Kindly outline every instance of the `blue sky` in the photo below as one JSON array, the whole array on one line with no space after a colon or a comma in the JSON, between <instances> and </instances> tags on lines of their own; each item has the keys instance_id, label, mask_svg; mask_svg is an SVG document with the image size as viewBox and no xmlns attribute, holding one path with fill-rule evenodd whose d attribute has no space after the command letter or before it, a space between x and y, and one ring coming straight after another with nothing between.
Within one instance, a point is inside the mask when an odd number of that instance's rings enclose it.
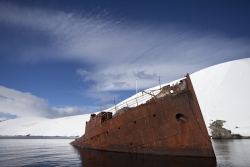
<instances>
[{"instance_id":1,"label":"blue sky","mask_svg":"<svg viewBox=\"0 0 250 167\"><path fill-rule=\"evenodd\" d=\"M145 89L157 85L159 75L163 84L182 77L187 73L191 73L216 64L232 60L250 57L250 1L150 1L135 0L119 1L63 1L31 0L9 1L0 1L0 117L13 118L17 117L38 116L52 118L94 112L113 105L113 98L116 97L117 102L121 101L135 93L135 80L138 80L139 89Z\"/></svg>"}]
</instances>

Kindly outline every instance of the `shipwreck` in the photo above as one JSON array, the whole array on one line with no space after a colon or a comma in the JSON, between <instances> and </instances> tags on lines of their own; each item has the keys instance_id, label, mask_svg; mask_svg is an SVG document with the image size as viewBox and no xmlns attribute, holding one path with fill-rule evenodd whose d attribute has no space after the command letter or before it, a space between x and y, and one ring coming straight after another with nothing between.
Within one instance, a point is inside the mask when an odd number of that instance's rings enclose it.
<instances>
[{"instance_id":1,"label":"shipwreck","mask_svg":"<svg viewBox=\"0 0 250 167\"><path fill-rule=\"evenodd\" d=\"M198 102L189 74L175 84L165 86L155 90L143 91L140 96L122 103L108 111L103 111L97 114L91 114L90 119L86 124L85 130L85 134L71 143L71 145L87 148L108 151L147 154L160 155L177 156L200 157L215 158L215 154L212 145Z\"/></svg>"}]
</instances>

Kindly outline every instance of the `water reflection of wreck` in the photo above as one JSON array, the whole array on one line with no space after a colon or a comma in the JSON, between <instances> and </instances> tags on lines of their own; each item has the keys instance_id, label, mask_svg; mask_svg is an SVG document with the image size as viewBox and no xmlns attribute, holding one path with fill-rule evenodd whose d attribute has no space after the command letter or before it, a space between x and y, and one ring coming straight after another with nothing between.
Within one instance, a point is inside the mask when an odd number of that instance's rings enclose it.
<instances>
[{"instance_id":1,"label":"water reflection of wreck","mask_svg":"<svg viewBox=\"0 0 250 167\"><path fill-rule=\"evenodd\" d=\"M140 167L138 166L147 167L202 167L216 167L216 160L211 158L205 158L185 157L163 156L155 156L143 154L134 154L124 153L108 152L91 149L81 148L75 147L76 150L80 156L80 159L83 167L96 167L100 166L105 167Z\"/></svg>"},{"instance_id":2,"label":"water reflection of wreck","mask_svg":"<svg viewBox=\"0 0 250 167\"><path fill-rule=\"evenodd\" d=\"M186 77L174 85L168 85L160 89L147 92L143 92L141 96L114 107L111 111L105 112L100 112L98 115L92 114L89 121L86 124L85 134L71 143L71 144L76 146L101 150L120 152L148 154L163 155L182 156L205 157L215 158L214 151L202 115L189 75L187 73Z\"/></svg>"}]
</instances>

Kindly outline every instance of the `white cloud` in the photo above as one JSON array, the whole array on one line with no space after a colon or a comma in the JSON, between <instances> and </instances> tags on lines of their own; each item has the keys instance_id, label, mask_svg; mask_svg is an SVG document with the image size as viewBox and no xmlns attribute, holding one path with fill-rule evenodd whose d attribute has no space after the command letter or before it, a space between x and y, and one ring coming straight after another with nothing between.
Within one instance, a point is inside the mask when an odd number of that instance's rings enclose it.
<instances>
[{"instance_id":1,"label":"white cloud","mask_svg":"<svg viewBox=\"0 0 250 167\"><path fill-rule=\"evenodd\" d=\"M81 76L84 81L86 81L90 80L91 73L83 69L78 69L76 72L77 74Z\"/></svg>"},{"instance_id":2,"label":"white cloud","mask_svg":"<svg viewBox=\"0 0 250 167\"><path fill-rule=\"evenodd\" d=\"M127 21L116 20L108 17L106 12L100 12L100 15L92 15L86 11L81 14L32 8L23 8L7 4L0 4L0 24L6 24L21 27L46 34L52 44L51 48L46 46L35 53L31 48L39 48L44 46L28 46L26 50L19 52L23 59L40 61L44 59L69 60L84 62L90 65L81 69L76 69L79 76L81 76L84 82L93 81L92 90L104 91L117 90L130 90L135 88L135 80L137 77L140 88L147 88L158 84L158 76L160 76L162 83L170 81L184 76L187 72L191 73L214 64L245 57L249 57L250 49L250 43L248 39L242 39L228 38L217 33L205 33L171 24L167 25L148 25L139 23L135 24Z\"/></svg>"},{"instance_id":3,"label":"white cloud","mask_svg":"<svg viewBox=\"0 0 250 167\"><path fill-rule=\"evenodd\" d=\"M76 115L82 114L90 112L87 108L81 107L72 106L70 107L50 107L47 101L41 98L35 96L29 93L26 93L0 86L0 113L9 114L14 115L20 117L31 117L29 116L41 117L54 118L67 116Z\"/></svg>"},{"instance_id":4,"label":"white cloud","mask_svg":"<svg viewBox=\"0 0 250 167\"><path fill-rule=\"evenodd\" d=\"M39 98L29 93L24 93L17 91L13 89L6 88L2 86L0 86L0 106L1 106L0 110L1 112L19 116L21 117L26 116L30 116L28 115L32 114L35 116L42 116L46 113L49 113L50 109L46 100ZM42 112L46 111L45 112L45 113Z\"/></svg>"}]
</instances>

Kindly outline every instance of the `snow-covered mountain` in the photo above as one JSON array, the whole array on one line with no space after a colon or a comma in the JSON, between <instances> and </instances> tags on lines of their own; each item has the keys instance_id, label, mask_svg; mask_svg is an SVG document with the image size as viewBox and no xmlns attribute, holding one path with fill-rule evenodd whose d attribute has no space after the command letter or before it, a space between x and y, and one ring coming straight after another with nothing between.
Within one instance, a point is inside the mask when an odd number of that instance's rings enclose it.
<instances>
[{"instance_id":1,"label":"snow-covered mountain","mask_svg":"<svg viewBox=\"0 0 250 167\"><path fill-rule=\"evenodd\" d=\"M223 127L229 130L234 134L239 134L243 136L250 136L250 63L250 58L246 59L237 60L215 65L191 74L191 79L199 102L206 125L209 131L210 122L211 123L216 120L222 120L226 121ZM19 135L46 136L80 136L84 134L86 121L90 119L90 113L85 115L81 115L54 119L40 118L19 118L0 122L0 135L12 135L10 136ZM135 95L130 98L125 100L126 101L137 96ZM153 89L158 87L154 87Z\"/></svg>"},{"instance_id":2,"label":"snow-covered mountain","mask_svg":"<svg viewBox=\"0 0 250 167\"><path fill-rule=\"evenodd\" d=\"M18 135L22 135L43 136L80 136L84 133L86 121L88 121L90 114L85 114L87 115L81 115L68 117L64 117L55 119L50 119L37 117L33 117L21 118L13 119L2 122L0 122L0 135L7 135L11 136Z\"/></svg>"}]
</instances>

